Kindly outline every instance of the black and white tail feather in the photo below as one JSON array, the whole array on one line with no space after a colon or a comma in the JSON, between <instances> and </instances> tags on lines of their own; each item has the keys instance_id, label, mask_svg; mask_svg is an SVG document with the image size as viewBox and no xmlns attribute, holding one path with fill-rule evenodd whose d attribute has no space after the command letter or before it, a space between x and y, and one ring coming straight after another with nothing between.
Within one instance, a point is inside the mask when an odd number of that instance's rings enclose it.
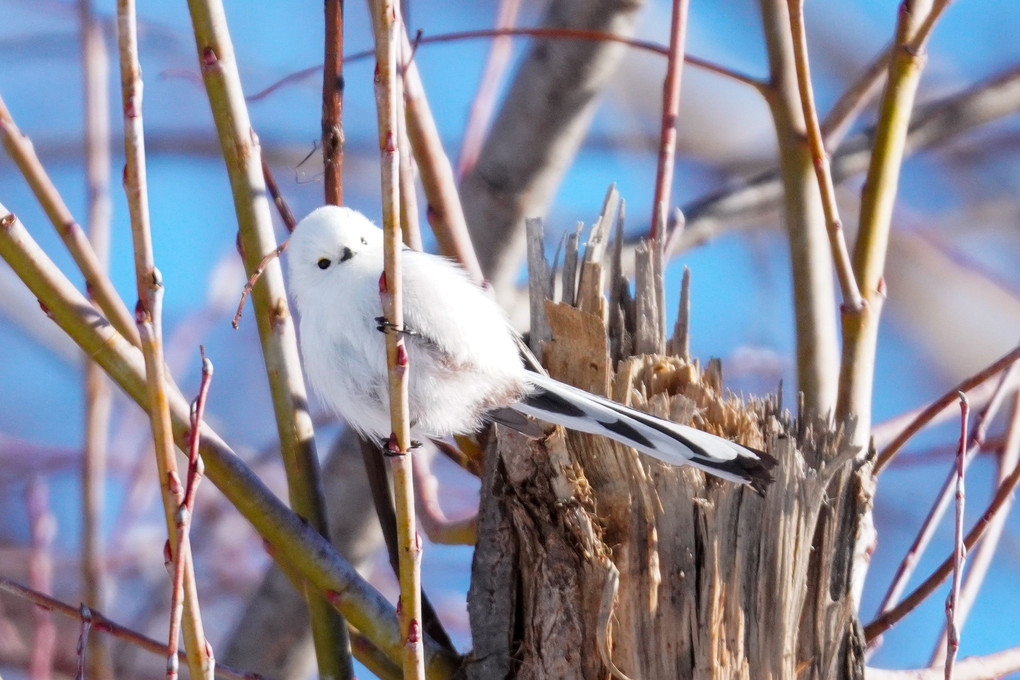
<instances>
[{"instance_id":1,"label":"black and white tail feather","mask_svg":"<svg viewBox=\"0 0 1020 680\"><path fill-rule=\"evenodd\" d=\"M536 373L529 373L527 377L531 390L520 402L510 405L509 409L567 428L612 439L669 464L694 466L710 474L735 482L749 485L760 494L772 480L771 470L777 461L765 452L753 451L736 443L691 427L675 423L635 410Z\"/></svg>"}]
</instances>

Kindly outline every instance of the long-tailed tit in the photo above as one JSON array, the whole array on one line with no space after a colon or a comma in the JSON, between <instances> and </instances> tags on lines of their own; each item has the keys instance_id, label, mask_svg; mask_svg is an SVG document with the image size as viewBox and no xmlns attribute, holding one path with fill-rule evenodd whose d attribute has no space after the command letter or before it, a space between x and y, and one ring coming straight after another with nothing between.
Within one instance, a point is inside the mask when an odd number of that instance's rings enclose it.
<instances>
[{"instance_id":1,"label":"long-tailed tit","mask_svg":"<svg viewBox=\"0 0 1020 680\"><path fill-rule=\"evenodd\" d=\"M498 305L454 263L442 257L404 249L402 259L404 327L390 330L380 319L379 280L383 270L383 232L360 213L348 208L327 205L312 212L297 225L289 244L290 289L300 315L300 342L306 372L313 389L350 425L367 435L385 439L391 431L383 330L404 332L409 361L408 396L411 428L416 437L438 437L475 431L487 420L509 421L497 414L507 409L575 430L608 437L672 465L688 464L727 480L751 485L760 492L769 481L774 459L708 433L646 414L525 369L515 334Z\"/></svg>"}]
</instances>

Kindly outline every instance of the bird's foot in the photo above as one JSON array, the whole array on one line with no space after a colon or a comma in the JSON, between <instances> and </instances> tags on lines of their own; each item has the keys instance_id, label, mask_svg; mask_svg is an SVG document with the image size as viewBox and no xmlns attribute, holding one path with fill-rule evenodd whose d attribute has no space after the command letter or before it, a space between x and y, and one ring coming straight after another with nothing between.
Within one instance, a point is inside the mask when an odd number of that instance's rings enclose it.
<instances>
[{"instance_id":1,"label":"bird's foot","mask_svg":"<svg viewBox=\"0 0 1020 680\"><path fill-rule=\"evenodd\" d=\"M385 334L390 332L394 332L409 336L418 335L415 331L409 329L405 326L399 326L390 321L384 316L379 316L374 319L377 324L377 330Z\"/></svg>"},{"instance_id":2,"label":"bird's foot","mask_svg":"<svg viewBox=\"0 0 1020 680\"><path fill-rule=\"evenodd\" d=\"M397 440L395 434L391 434L389 438L383 440L381 447L384 456L389 457L399 457L422 447L422 442L418 440L411 440L407 452L401 451Z\"/></svg>"}]
</instances>

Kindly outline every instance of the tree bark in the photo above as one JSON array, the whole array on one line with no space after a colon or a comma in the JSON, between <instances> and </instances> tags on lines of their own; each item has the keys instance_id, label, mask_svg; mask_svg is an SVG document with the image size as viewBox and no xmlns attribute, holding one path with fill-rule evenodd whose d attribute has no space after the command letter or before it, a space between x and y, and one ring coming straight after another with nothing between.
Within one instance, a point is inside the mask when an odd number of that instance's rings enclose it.
<instances>
[{"instance_id":1,"label":"tree bark","mask_svg":"<svg viewBox=\"0 0 1020 680\"><path fill-rule=\"evenodd\" d=\"M605 439L556 429L540 442L497 428L488 448L469 603L474 649L466 668L467 678L609 678L610 670L600 651L600 636L606 637L605 655L624 675L645 680L685 678L863 678L863 641L855 610L849 564L867 497L858 491L865 468L857 469L848 433L835 433L814 418L795 421L774 396L745 403L724 395L716 361L705 372L677 357L651 355L620 359L614 370L605 333L602 318L563 305L546 303L553 339L543 347L545 364L554 377L597 392L609 385L613 399L765 450L779 460L774 481L762 497L750 489L705 476L694 468L665 466ZM614 566L620 581L611 612L601 603L612 589Z\"/></svg>"}]
</instances>

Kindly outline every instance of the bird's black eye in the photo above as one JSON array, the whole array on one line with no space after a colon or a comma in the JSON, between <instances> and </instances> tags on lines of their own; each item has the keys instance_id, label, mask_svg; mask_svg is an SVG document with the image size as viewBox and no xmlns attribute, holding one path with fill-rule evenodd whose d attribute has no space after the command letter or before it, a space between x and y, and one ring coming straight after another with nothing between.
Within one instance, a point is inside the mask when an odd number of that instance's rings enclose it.
<instances>
[{"instance_id":1,"label":"bird's black eye","mask_svg":"<svg viewBox=\"0 0 1020 680\"><path fill-rule=\"evenodd\" d=\"M324 270L330 267L332 261L327 258L322 258L317 261L317 265L319 269Z\"/></svg>"},{"instance_id":2,"label":"bird's black eye","mask_svg":"<svg viewBox=\"0 0 1020 680\"><path fill-rule=\"evenodd\" d=\"M361 239L360 240L363 245L367 245L367 241L365 237L361 237Z\"/></svg>"}]
</instances>

